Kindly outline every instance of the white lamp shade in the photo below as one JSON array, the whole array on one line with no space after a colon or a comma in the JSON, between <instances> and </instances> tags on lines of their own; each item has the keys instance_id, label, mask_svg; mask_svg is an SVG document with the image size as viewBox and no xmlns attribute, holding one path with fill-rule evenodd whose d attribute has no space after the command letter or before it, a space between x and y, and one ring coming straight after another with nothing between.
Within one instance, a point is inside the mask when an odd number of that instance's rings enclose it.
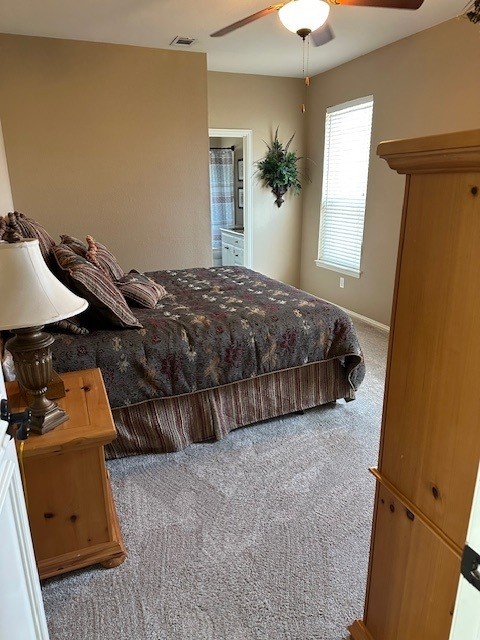
<instances>
[{"instance_id":1,"label":"white lamp shade","mask_svg":"<svg viewBox=\"0 0 480 640\"><path fill-rule=\"evenodd\" d=\"M76 315L87 308L88 303L65 287L52 273L47 266L42 256L39 246L39 241L35 239L14 243L0 242L0 329L15 329L47 324Z\"/></svg>"},{"instance_id":2,"label":"white lamp shade","mask_svg":"<svg viewBox=\"0 0 480 640\"><path fill-rule=\"evenodd\" d=\"M295 33L302 29L306 29L314 31L323 25L326 21L328 17L330 9L329 5L322 0L292 0L279 9L279 17L283 25L289 30Z\"/></svg>"}]
</instances>

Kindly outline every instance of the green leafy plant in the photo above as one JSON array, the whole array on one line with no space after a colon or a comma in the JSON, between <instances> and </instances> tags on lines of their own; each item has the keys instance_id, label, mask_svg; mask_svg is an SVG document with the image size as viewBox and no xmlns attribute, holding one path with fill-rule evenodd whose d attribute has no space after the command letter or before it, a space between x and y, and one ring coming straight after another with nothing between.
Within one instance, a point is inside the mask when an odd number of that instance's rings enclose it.
<instances>
[{"instance_id":1,"label":"green leafy plant","mask_svg":"<svg viewBox=\"0 0 480 640\"><path fill-rule=\"evenodd\" d=\"M270 188L276 197L275 202L279 208L284 201L283 198L288 189L292 189L294 194L298 195L302 187L300 180L300 171L298 167L298 163L301 158L297 155L295 151L290 151L289 148L295 134L295 132L285 145L278 139L278 126L271 144L265 143L268 149L264 158L256 162L257 169L260 179Z\"/></svg>"}]
</instances>

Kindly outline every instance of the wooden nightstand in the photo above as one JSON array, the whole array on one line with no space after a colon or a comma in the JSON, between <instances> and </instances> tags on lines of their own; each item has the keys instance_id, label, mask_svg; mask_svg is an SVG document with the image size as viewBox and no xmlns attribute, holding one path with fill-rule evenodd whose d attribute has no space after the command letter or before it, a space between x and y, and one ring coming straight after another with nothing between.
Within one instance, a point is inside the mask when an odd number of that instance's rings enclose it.
<instances>
[{"instance_id":1,"label":"wooden nightstand","mask_svg":"<svg viewBox=\"0 0 480 640\"><path fill-rule=\"evenodd\" d=\"M69 420L45 435L30 434L24 445L23 456L25 476L27 508L39 574L42 579L97 563L107 567L117 566L125 560L126 553L114 504L104 458L104 446L116 438L116 432L100 369L61 374L67 395L56 402L69 413ZM8 383L7 390L11 411L22 411L25 405L16 383Z\"/></svg>"}]
</instances>

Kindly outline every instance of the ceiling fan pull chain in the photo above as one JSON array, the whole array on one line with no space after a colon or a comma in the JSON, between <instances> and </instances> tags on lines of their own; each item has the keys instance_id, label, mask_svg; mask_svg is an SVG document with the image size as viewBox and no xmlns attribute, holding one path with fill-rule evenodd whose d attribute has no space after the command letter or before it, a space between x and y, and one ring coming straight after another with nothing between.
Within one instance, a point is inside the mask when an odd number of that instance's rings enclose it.
<instances>
[{"instance_id":1,"label":"ceiling fan pull chain","mask_svg":"<svg viewBox=\"0 0 480 640\"><path fill-rule=\"evenodd\" d=\"M305 56L306 40L307 39L303 38L303 43L302 52L303 56L302 65L302 75L305 76Z\"/></svg>"},{"instance_id":2,"label":"ceiling fan pull chain","mask_svg":"<svg viewBox=\"0 0 480 640\"><path fill-rule=\"evenodd\" d=\"M309 35L307 42L307 57L306 68L306 72L304 75L305 83L306 87L310 87L309 67L310 46L310 37Z\"/></svg>"},{"instance_id":3,"label":"ceiling fan pull chain","mask_svg":"<svg viewBox=\"0 0 480 640\"><path fill-rule=\"evenodd\" d=\"M306 46L305 37L301 39L303 40L302 47L302 76L305 77L305 48ZM305 114L306 108L305 102L304 101L301 105L301 112Z\"/></svg>"},{"instance_id":4,"label":"ceiling fan pull chain","mask_svg":"<svg viewBox=\"0 0 480 640\"><path fill-rule=\"evenodd\" d=\"M309 68L310 39L308 35L308 37L303 39L303 68L302 72L304 77L305 92L305 96L304 101L301 106L301 112L304 113L306 112L307 95L308 96L307 90L310 85ZM306 54L305 51L305 46L306 48Z\"/></svg>"}]
</instances>

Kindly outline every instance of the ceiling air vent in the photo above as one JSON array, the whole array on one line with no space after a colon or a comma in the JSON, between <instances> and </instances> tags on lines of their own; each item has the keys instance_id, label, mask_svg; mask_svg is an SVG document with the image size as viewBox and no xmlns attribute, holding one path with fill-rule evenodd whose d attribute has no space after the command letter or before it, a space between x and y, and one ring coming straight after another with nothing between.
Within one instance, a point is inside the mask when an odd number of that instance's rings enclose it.
<instances>
[{"instance_id":1,"label":"ceiling air vent","mask_svg":"<svg viewBox=\"0 0 480 640\"><path fill-rule=\"evenodd\" d=\"M170 46L190 47L196 40L195 38L177 36L171 41Z\"/></svg>"}]
</instances>

